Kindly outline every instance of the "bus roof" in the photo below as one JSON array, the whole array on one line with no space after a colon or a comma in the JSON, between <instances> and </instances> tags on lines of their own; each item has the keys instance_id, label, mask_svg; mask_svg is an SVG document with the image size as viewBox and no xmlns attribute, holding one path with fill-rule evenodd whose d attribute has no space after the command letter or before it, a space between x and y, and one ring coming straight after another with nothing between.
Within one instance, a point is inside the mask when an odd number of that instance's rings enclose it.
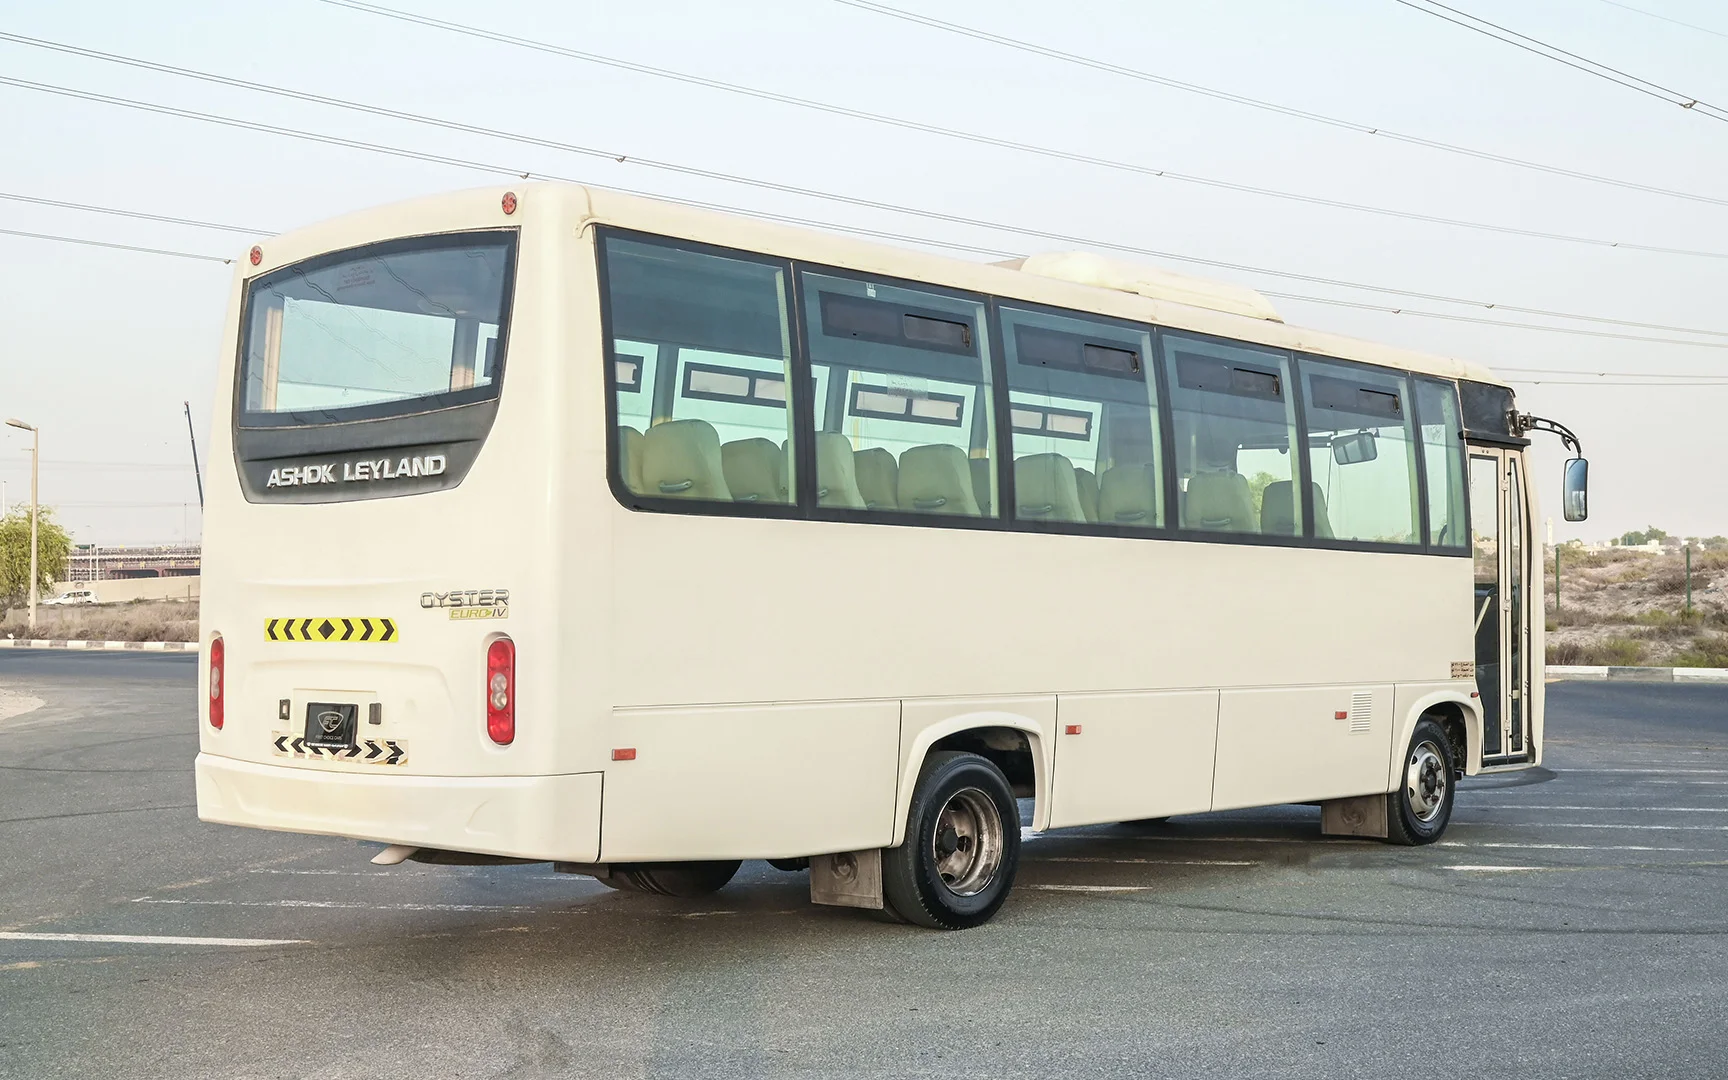
<instances>
[{"instance_id":1,"label":"bus roof","mask_svg":"<svg viewBox=\"0 0 1728 1080\"><path fill-rule=\"evenodd\" d=\"M568 183L532 182L506 188L501 186L425 197L349 215L285 235L275 251L297 258L362 242L352 236L364 228L368 239L379 236L380 216L409 233L426 231L427 222L471 214L483 199L495 212L500 198L509 189L527 206L545 199L563 202L562 213L582 226L595 223L1063 308L1069 308L1271 346L1449 378L1506 385L1480 364L1285 324L1268 300L1249 287L1180 274L1160 267L1083 252L1042 253L1003 263L982 263L805 228Z\"/></svg>"}]
</instances>

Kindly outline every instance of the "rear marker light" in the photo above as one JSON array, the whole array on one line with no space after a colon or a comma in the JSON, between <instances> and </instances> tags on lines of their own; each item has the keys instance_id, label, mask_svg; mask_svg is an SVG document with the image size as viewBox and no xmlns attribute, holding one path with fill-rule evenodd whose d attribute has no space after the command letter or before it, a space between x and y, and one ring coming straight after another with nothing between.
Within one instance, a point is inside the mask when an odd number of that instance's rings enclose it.
<instances>
[{"instance_id":1,"label":"rear marker light","mask_svg":"<svg viewBox=\"0 0 1728 1080\"><path fill-rule=\"evenodd\" d=\"M636 748L615 748L612 752L612 760L617 761L631 761L635 760L637 756L637 752Z\"/></svg>"},{"instance_id":2,"label":"rear marker light","mask_svg":"<svg viewBox=\"0 0 1728 1080\"><path fill-rule=\"evenodd\" d=\"M509 638L500 638L491 642L487 650L487 733L493 742L500 745L508 745L513 741L515 733L514 700L514 644Z\"/></svg>"},{"instance_id":3,"label":"rear marker light","mask_svg":"<svg viewBox=\"0 0 1728 1080\"><path fill-rule=\"evenodd\" d=\"M1082 732L1082 725L1077 724L1065 725L1065 735L1080 735Z\"/></svg>"},{"instance_id":4,"label":"rear marker light","mask_svg":"<svg viewBox=\"0 0 1728 1080\"><path fill-rule=\"evenodd\" d=\"M260 246L254 246L250 249L249 256L249 261L251 265L256 266L261 265L263 254Z\"/></svg>"},{"instance_id":5,"label":"rear marker light","mask_svg":"<svg viewBox=\"0 0 1728 1080\"><path fill-rule=\"evenodd\" d=\"M517 208L518 202L517 195L513 192L506 192L503 196L501 202L501 207L505 215L512 215Z\"/></svg>"},{"instance_id":6,"label":"rear marker light","mask_svg":"<svg viewBox=\"0 0 1728 1080\"><path fill-rule=\"evenodd\" d=\"M225 647L221 635L212 637L209 648L208 707L208 719L211 726L219 731L224 726Z\"/></svg>"}]
</instances>

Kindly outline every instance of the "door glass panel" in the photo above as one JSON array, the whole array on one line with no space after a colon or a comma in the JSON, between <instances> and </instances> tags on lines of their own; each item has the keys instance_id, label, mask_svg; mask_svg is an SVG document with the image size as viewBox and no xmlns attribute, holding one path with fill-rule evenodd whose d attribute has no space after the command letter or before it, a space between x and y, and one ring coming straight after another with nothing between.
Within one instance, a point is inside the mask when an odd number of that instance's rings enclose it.
<instances>
[{"instance_id":1,"label":"door glass panel","mask_svg":"<svg viewBox=\"0 0 1728 1080\"><path fill-rule=\"evenodd\" d=\"M1500 664L1501 636L1499 550L1500 520L1500 458L1472 456L1470 460L1469 488L1474 574L1475 657L1477 681L1484 721L1483 755L1489 758L1503 753Z\"/></svg>"},{"instance_id":2,"label":"door glass panel","mask_svg":"<svg viewBox=\"0 0 1728 1080\"><path fill-rule=\"evenodd\" d=\"M1505 541L1508 551L1507 587L1509 606L1506 634L1509 642L1509 660L1505 678L1510 698L1510 753L1521 753L1524 749L1524 595L1523 559L1525 554L1521 483L1516 459L1508 459L1508 510Z\"/></svg>"}]
</instances>

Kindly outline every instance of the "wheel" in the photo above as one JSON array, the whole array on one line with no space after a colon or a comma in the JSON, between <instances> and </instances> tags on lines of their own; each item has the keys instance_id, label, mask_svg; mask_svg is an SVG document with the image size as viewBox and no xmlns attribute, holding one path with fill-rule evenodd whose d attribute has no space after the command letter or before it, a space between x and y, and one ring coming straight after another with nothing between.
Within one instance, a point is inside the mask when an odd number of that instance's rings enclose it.
<instances>
[{"instance_id":1,"label":"wheel","mask_svg":"<svg viewBox=\"0 0 1728 1080\"><path fill-rule=\"evenodd\" d=\"M1404 761L1400 787L1388 795L1387 821L1389 842L1405 845L1429 844L1440 838L1448 824L1455 797L1455 768L1448 739L1438 723L1425 717L1416 724Z\"/></svg>"},{"instance_id":2,"label":"wheel","mask_svg":"<svg viewBox=\"0 0 1728 1080\"><path fill-rule=\"evenodd\" d=\"M963 929L978 926L991 918L1004 902L1016 873L1020 843L1019 807L1005 776L995 764L976 754L939 750L926 758L909 810L905 840L900 847L882 851L884 899L891 912L908 922L936 929Z\"/></svg>"},{"instance_id":3,"label":"wheel","mask_svg":"<svg viewBox=\"0 0 1728 1080\"><path fill-rule=\"evenodd\" d=\"M708 895L724 887L737 872L741 864L738 860L724 861L627 864L614 864L607 875L596 879L617 890L656 894L682 898L693 898Z\"/></svg>"}]
</instances>

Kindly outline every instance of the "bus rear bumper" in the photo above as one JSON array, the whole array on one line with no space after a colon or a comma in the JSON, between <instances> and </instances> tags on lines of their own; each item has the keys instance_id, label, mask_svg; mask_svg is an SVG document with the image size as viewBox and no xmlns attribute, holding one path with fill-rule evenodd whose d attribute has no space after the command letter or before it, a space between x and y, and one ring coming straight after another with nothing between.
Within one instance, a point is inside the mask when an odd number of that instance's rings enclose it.
<instances>
[{"instance_id":1,"label":"bus rear bumper","mask_svg":"<svg viewBox=\"0 0 1728 1080\"><path fill-rule=\"evenodd\" d=\"M427 848L553 861L594 862L598 860L602 773L531 776L450 777L405 775L377 776L254 763L200 752L195 763L197 806L202 821L273 830L344 837Z\"/></svg>"}]
</instances>

